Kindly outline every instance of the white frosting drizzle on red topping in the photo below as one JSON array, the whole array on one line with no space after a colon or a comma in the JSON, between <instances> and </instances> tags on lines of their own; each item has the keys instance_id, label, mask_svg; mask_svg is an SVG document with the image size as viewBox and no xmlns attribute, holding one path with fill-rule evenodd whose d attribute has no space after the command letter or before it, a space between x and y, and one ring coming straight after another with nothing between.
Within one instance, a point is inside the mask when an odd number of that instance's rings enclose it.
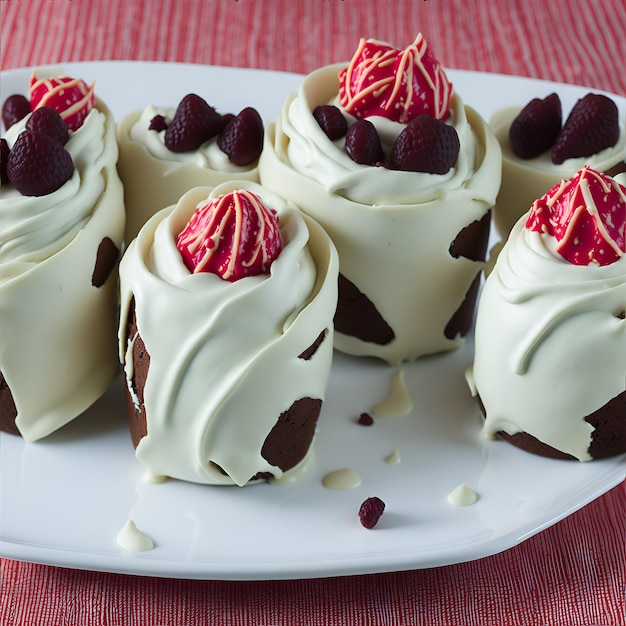
<instances>
[{"instance_id":1,"label":"white frosting drizzle on red topping","mask_svg":"<svg viewBox=\"0 0 626 626\"><path fill-rule=\"evenodd\" d=\"M34 69L30 79L30 99L32 111L41 107L47 107L56 110L71 130L77 130L83 123L88 114L95 106L95 81L88 86L83 80L65 76L42 78L38 78Z\"/></svg>"},{"instance_id":2,"label":"white frosting drizzle on red topping","mask_svg":"<svg viewBox=\"0 0 626 626\"><path fill-rule=\"evenodd\" d=\"M593 263L602 266L614 263L626 252L626 189L613 179L589 167L584 167L572 179L558 183L541 198L534 202L526 222L526 228L554 237L556 241L556 251L569 262L576 265L586 265Z\"/></svg>"},{"instance_id":3,"label":"white frosting drizzle on red topping","mask_svg":"<svg viewBox=\"0 0 626 626\"><path fill-rule=\"evenodd\" d=\"M452 87L441 65L435 58L421 32L412 44L401 51L381 42L362 39L348 67L340 72L340 103L344 110L358 118L362 118L376 115L405 124L418 114L425 113L440 120L447 119L452 91Z\"/></svg>"},{"instance_id":4,"label":"white frosting drizzle on red topping","mask_svg":"<svg viewBox=\"0 0 626 626\"><path fill-rule=\"evenodd\" d=\"M258 196L247 190L236 190L202 204L196 210L185 228L178 237L177 246L189 271L193 273L204 272L212 272L231 282L247 276L267 273L273 260L277 257L282 248L282 241L276 212L266 207Z\"/></svg>"}]
</instances>

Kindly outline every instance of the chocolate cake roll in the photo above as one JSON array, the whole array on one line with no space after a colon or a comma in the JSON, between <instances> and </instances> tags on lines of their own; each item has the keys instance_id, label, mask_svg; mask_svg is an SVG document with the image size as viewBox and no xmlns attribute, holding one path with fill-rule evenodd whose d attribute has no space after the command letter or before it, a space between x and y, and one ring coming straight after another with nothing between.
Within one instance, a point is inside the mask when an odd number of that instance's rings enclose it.
<instances>
[{"instance_id":1,"label":"chocolate cake roll","mask_svg":"<svg viewBox=\"0 0 626 626\"><path fill-rule=\"evenodd\" d=\"M321 68L305 77L297 94L289 95L275 124L268 127L259 165L261 183L288 199L321 224L337 247L340 261L338 308L335 318L335 347L348 354L378 357L393 364L460 347L471 327L489 232L491 211L500 185L501 150L488 125L454 90L421 33L412 44L401 50L382 42L362 39L351 61Z\"/></svg>"},{"instance_id":2,"label":"chocolate cake roll","mask_svg":"<svg viewBox=\"0 0 626 626\"><path fill-rule=\"evenodd\" d=\"M527 451L554 458L586 461L626 453L626 197L626 176L622 173L614 179L586 166L571 179L555 186L533 204L530 212L515 225L484 285L477 312L474 363L467 376L470 387L478 399L484 418L483 432L489 438L498 436Z\"/></svg>"},{"instance_id":3,"label":"chocolate cake roll","mask_svg":"<svg viewBox=\"0 0 626 626\"><path fill-rule=\"evenodd\" d=\"M122 321L120 325L120 353L126 374L129 425L137 459L152 473L200 483L244 485L261 479L278 478L304 461L312 445L332 360L332 320L337 300L338 260L330 239L316 223L258 184L239 181L209 189L197 188L184 195L176 206L159 211L142 229L127 251L120 266Z\"/></svg>"}]
</instances>

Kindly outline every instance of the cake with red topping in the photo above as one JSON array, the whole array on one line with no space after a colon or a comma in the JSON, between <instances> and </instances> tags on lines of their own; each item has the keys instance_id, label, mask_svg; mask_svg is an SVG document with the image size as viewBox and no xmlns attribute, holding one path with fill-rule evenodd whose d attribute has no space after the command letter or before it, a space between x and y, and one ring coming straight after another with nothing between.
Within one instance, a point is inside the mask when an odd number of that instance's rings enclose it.
<instances>
[{"instance_id":1,"label":"cake with red topping","mask_svg":"<svg viewBox=\"0 0 626 626\"><path fill-rule=\"evenodd\" d=\"M149 105L142 111L135 111L125 115L117 127L120 152L118 170L124 184L127 219L125 239L128 244L148 219L163 207L175 204L184 193L196 186L214 186L230 180L249 180L258 182L258 158L262 149L264 130L262 118L254 108L246 107L237 114L222 114L196 93L188 93L175 108Z\"/></svg>"},{"instance_id":2,"label":"cake with red topping","mask_svg":"<svg viewBox=\"0 0 626 626\"><path fill-rule=\"evenodd\" d=\"M543 98L534 98L523 107L510 107L497 112L490 120L502 149L502 183L494 211L494 223L501 235L506 238L517 220L528 211L533 202L562 180L570 178L584 166L590 166L597 170L612 176L626 170L626 149L624 119L620 119L618 108L614 100L606 95L589 92L576 102L563 122L564 111L559 94L552 93Z\"/></svg>"},{"instance_id":3,"label":"cake with red topping","mask_svg":"<svg viewBox=\"0 0 626 626\"><path fill-rule=\"evenodd\" d=\"M468 380L481 405L485 418L483 430L487 438L499 435L526 450L548 456L586 461L626 452L626 190L624 173L612 178L585 166L574 177L555 186L533 204L526 217L517 222L484 286L478 309L475 336L475 359Z\"/></svg>"},{"instance_id":4,"label":"cake with red topping","mask_svg":"<svg viewBox=\"0 0 626 626\"><path fill-rule=\"evenodd\" d=\"M393 364L459 347L472 324L474 307L489 236L490 212L500 184L500 148L487 124L471 107L465 106L421 33L404 51L377 40L362 40L350 62L319 68L304 79L298 92L289 96L275 125L268 127L259 166L262 184L291 200L325 228L337 247L340 260L339 298L335 321L335 345L341 351L355 355L374 356Z\"/></svg>"},{"instance_id":5,"label":"cake with red topping","mask_svg":"<svg viewBox=\"0 0 626 626\"><path fill-rule=\"evenodd\" d=\"M22 435L28 442L41 439L76 417L101 396L110 384L118 368L116 333L117 325L117 262L122 243L124 224L123 189L115 168L118 154L114 119L106 106L83 80L62 75L60 68L49 68L32 73L29 98L21 94L10 95L2 106L3 122L7 130L2 142L0 202L0 390L0 429Z\"/></svg>"},{"instance_id":6,"label":"cake with red topping","mask_svg":"<svg viewBox=\"0 0 626 626\"><path fill-rule=\"evenodd\" d=\"M126 392L131 433L138 460L153 474L201 483L242 485L261 479L277 479L303 465L309 455L330 369L333 343L332 320L336 305L338 262L335 248L321 227L275 194L253 182L235 181L212 188L194 188L175 205L162 210L147 222L127 249L120 266L121 297L120 354L126 376Z\"/></svg>"}]
</instances>

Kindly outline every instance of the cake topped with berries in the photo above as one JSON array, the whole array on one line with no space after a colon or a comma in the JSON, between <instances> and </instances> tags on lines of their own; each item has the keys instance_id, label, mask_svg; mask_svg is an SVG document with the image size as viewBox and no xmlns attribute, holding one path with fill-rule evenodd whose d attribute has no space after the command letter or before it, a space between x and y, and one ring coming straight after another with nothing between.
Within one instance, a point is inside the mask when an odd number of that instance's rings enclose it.
<instances>
[{"instance_id":1,"label":"cake topped with berries","mask_svg":"<svg viewBox=\"0 0 626 626\"><path fill-rule=\"evenodd\" d=\"M516 221L530 209L531 204L562 179L571 177L584 166L590 166L599 171L612 175L626 170L625 155L626 146L625 139L624 118L620 120L618 108L614 99L606 95L590 92L578 99L565 118L561 98L554 92L542 98L533 98L523 107L511 107L497 112L490 121L503 150L502 184L494 212L494 219L500 233L506 237Z\"/></svg>"},{"instance_id":2,"label":"cake topped with berries","mask_svg":"<svg viewBox=\"0 0 626 626\"><path fill-rule=\"evenodd\" d=\"M96 97L93 83L90 87L81 79L65 76L59 67L34 70L28 96L12 93L2 105L2 119L7 131L1 141L0 234L0 324L3 330L0 336L0 427L32 441L46 436L80 414L107 389L117 369L115 333L116 324L117 276L115 269L122 243L124 223L123 191L116 169L118 154L114 119L104 103Z\"/></svg>"},{"instance_id":3,"label":"cake topped with berries","mask_svg":"<svg viewBox=\"0 0 626 626\"><path fill-rule=\"evenodd\" d=\"M527 217L517 222L484 286L477 314L474 363L468 379L485 415L484 432L489 438L498 434L524 449L548 456L588 460L626 452L626 175L618 175L615 179L585 166L571 178L556 185L534 203Z\"/></svg>"},{"instance_id":4,"label":"cake topped with berries","mask_svg":"<svg viewBox=\"0 0 626 626\"><path fill-rule=\"evenodd\" d=\"M197 93L189 93L174 107L148 105L143 111L135 111L125 116L119 124L118 137L120 148L120 175L124 184L127 213L126 239L129 243L144 223L158 210L170 204L175 204L184 193L195 186L212 186L233 179L258 181L257 162L263 146L264 126L259 113L252 107L246 107L236 114L219 112Z\"/></svg>"},{"instance_id":5,"label":"cake topped with berries","mask_svg":"<svg viewBox=\"0 0 626 626\"><path fill-rule=\"evenodd\" d=\"M129 424L137 458L152 473L200 483L244 485L254 480L276 478L307 461L324 395L332 357L332 318L336 305L338 262L336 252L326 233L317 224L260 184L235 180L213 188L195 188L183 196L176 206L165 208L148 221L125 254L120 267L122 312L119 332L120 354L126 375Z\"/></svg>"},{"instance_id":6,"label":"cake topped with berries","mask_svg":"<svg viewBox=\"0 0 626 626\"><path fill-rule=\"evenodd\" d=\"M295 203L322 224L336 244L340 255L339 304L335 319L336 347L351 354L376 356L393 363L458 347L470 327L478 280L486 252L490 213L500 183L500 149L488 126L472 108L464 105L422 33L413 42L403 50L373 39L361 40L350 62L320 68L304 78L298 92L288 97L276 122L266 133L266 141L259 163L261 182Z\"/></svg>"}]
</instances>

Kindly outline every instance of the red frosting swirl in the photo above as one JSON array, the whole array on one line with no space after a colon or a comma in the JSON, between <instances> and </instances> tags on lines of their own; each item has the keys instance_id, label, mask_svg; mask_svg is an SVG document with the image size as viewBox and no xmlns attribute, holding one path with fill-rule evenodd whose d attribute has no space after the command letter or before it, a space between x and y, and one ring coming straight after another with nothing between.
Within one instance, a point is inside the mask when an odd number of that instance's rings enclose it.
<instances>
[{"instance_id":1,"label":"red frosting swirl","mask_svg":"<svg viewBox=\"0 0 626 626\"><path fill-rule=\"evenodd\" d=\"M626 251L626 188L611 178L589 167L584 167L574 177L555 186L533 204L526 222L526 228L554 236L558 243L556 249L566 260L575 265L587 265L594 263L601 266L608 265L618 260Z\"/></svg>"},{"instance_id":2,"label":"red frosting swirl","mask_svg":"<svg viewBox=\"0 0 626 626\"><path fill-rule=\"evenodd\" d=\"M222 279L232 282L244 277L268 273L271 265L282 249L282 241L277 214L274 210L265 206L257 195L247 190L237 190L211 200L197 208L187 225L177 238L177 247L190 273L209 272L219 275Z\"/></svg>"},{"instance_id":3,"label":"red frosting swirl","mask_svg":"<svg viewBox=\"0 0 626 626\"><path fill-rule=\"evenodd\" d=\"M439 120L448 118L452 87L442 67L434 56L421 32L412 44L402 51L379 41L362 39L348 67L339 73L339 91L340 103L344 110L358 118L380 116L405 124L418 115L425 113Z\"/></svg>"},{"instance_id":4,"label":"red frosting swirl","mask_svg":"<svg viewBox=\"0 0 626 626\"><path fill-rule=\"evenodd\" d=\"M95 106L94 82L89 86L81 79L77 79L65 76L38 79L34 70L30 78L30 102L32 111L40 107L47 107L56 110L61 116L70 130L76 130L81 127L88 114Z\"/></svg>"}]
</instances>

